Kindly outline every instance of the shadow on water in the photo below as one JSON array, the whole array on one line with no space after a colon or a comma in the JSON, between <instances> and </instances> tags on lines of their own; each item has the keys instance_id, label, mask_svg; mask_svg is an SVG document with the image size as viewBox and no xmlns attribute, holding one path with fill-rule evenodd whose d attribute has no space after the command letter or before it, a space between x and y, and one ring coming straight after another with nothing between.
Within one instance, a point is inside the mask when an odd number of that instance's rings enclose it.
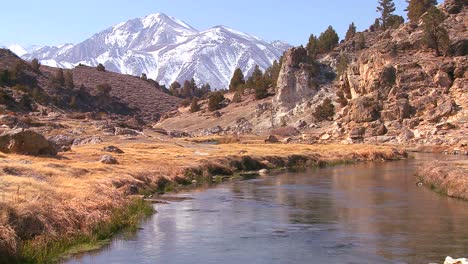
<instances>
[{"instance_id":1,"label":"shadow on water","mask_svg":"<svg viewBox=\"0 0 468 264\"><path fill-rule=\"evenodd\" d=\"M455 158L432 155L416 155L416 159L393 162L365 163L294 172L283 172L246 181L226 183L202 192L180 194L194 199L165 205L156 205L159 213L143 224L143 229L127 239L116 239L106 249L72 259L69 263L271 263L441 263L447 255L458 257L468 256L468 203L437 194L428 189L416 185L414 170L423 161Z\"/></svg>"}]
</instances>

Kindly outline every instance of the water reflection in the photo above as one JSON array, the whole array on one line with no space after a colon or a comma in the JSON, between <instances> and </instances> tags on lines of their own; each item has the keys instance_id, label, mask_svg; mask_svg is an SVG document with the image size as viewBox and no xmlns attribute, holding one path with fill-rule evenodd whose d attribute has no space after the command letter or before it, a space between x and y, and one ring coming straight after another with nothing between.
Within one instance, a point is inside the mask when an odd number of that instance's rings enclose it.
<instances>
[{"instance_id":1,"label":"water reflection","mask_svg":"<svg viewBox=\"0 0 468 264\"><path fill-rule=\"evenodd\" d=\"M94 255L85 255L70 261L70 263L266 263L418 263L440 262L447 255L466 256L468 252L468 203L438 195L424 188L417 187L413 175L415 166L423 159L434 158L425 156L417 159L390 163L372 163L311 170L295 173L282 173L244 182L229 183L205 192L184 194L195 199L157 207L159 213L144 225L144 229L129 240L117 240L108 248Z\"/></svg>"}]
</instances>

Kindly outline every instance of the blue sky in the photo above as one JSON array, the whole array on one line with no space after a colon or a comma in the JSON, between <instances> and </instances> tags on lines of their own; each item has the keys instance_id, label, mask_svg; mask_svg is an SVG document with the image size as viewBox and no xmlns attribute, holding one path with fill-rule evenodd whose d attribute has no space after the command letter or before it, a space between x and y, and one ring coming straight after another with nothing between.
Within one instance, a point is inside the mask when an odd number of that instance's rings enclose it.
<instances>
[{"instance_id":1,"label":"blue sky","mask_svg":"<svg viewBox=\"0 0 468 264\"><path fill-rule=\"evenodd\" d=\"M1 6L3 11L0 17L0 44L7 45L15 43L25 46L34 44L43 45L56 45L66 43L78 43L98 32L120 22L154 13L162 12L180 19L200 30L204 30L217 25L223 25L256 35L268 41L277 40L283 40L294 45L304 44L311 33L318 34L324 30L328 25L332 25L342 38L350 22L354 21L359 30L366 29L379 14L375 12L377 0L215 0L81 0L77 1L41 0L16 0L12 1L4 1ZM406 17L404 10L407 4L404 0L394 0L397 7L396 13Z\"/></svg>"}]
</instances>

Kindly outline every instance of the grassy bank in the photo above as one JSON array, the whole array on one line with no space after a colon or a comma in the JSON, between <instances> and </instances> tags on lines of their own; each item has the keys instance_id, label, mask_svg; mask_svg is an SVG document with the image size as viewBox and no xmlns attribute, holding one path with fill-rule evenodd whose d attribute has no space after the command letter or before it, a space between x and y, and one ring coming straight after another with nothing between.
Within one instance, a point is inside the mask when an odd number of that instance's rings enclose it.
<instances>
[{"instance_id":1,"label":"grassy bank","mask_svg":"<svg viewBox=\"0 0 468 264\"><path fill-rule=\"evenodd\" d=\"M3 195L0 199L0 256L14 256L22 261L34 263L44 263L56 260L64 254L71 253L84 249L94 248L107 240L118 230L125 228L135 228L139 218L150 212L146 206L129 199L130 190L137 189L140 194L170 191L181 186L190 185L194 180L199 183L208 182L223 176L234 176L244 171L253 171L265 168L270 169L290 167L301 167L322 166L359 161L379 161L405 158L405 153L390 147L363 145L346 146L340 145L320 145L264 144L253 141L213 145L201 144L183 140L164 140L126 141L113 139L105 144L88 145L75 148L58 158L27 157L16 155L5 155L0 166L0 190ZM102 148L110 143L124 150L124 154L112 154L119 160L119 165L105 165L97 162L103 153Z\"/></svg>"},{"instance_id":2,"label":"grassy bank","mask_svg":"<svg viewBox=\"0 0 468 264\"><path fill-rule=\"evenodd\" d=\"M424 164L417 169L416 176L421 182L436 192L455 198L463 199L468 201L468 163L465 161L452 161L448 162L433 162Z\"/></svg>"},{"instance_id":3,"label":"grassy bank","mask_svg":"<svg viewBox=\"0 0 468 264\"><path fill-rule=\"evenodd\" d=\"M154 213L153 207L147 202L140 198L134 198L121 208L114 209L109 219L98 223L89 233L73 234L65 237L36 240L28 240L20 244L19 256L13 257L13 256L8 259L0 260L3 263L53 263L57 262L65 257L81 252L97 249L109 242L112 237L118 232L123 231L133 232L137 230L140 222L144 217L148 217Z\"/></svg>"}]
</instances>

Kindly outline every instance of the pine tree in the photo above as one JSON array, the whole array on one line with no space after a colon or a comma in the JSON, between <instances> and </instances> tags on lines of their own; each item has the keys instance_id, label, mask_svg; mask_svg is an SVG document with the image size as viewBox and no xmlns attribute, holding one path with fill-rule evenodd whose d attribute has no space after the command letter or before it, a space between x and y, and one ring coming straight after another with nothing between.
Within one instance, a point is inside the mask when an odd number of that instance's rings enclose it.
<instances>
[{"instance_id":1,"label":"pine tree","mask_svg":"<svg viewBox=\"0 0 468 264\"><path fill-rule=\"evenodd\" d=\"M402 24L404 23L404 18L402 16L396 15L390 15L387 22L388 22L388 28L397 28Z\"/></svg>"},{"instance_id":2,"label":"pine tree","mask_svg":"<svg viewBox=\"0 0 468 264\"><path fill-rule=\"evenodd\" d=\"M38 73L40 70L40 64L37 58L35 58L31 61L31 65L32 67L34 72Z\"/></svg>"},{"instance_id":3,"label":"pine tree","mask_svg":"<svg viewBox=\"0 0 468 264\"><path fill-rule=\"evenodd\" d=\"M417 23L423 14L432 6L438 5L437 4L437 0L405 0L408 4L407 8L404 10L408 12L407 13L408 18L413 22Z\"/></svg>"},{"instance_id":4,"label":"pine tree","mask_svg":"<svg viewBox=\"0 0 468 264\"><path fill-rule=\"evenodd\" d=\"M357 50L361 50L365 48L365 41L366 43L364 33L360 32L356 34L358 34L357 40L355 44L356 51Z\"/></svg>"},{"instance_id":5,"label":"pine tree","mask_svg":"<svg viewBox=\"0 0 468 264\"><path fill-rule=\"evenodd\" d=\"M181 95L184 98L191 98L193 95L193 90L192 85L190 81L186 80L183 85Z\"/></svg>"},{"instance_id":6,"label":"pine tree","mask_svg":"<svg viewBox=\"0 0 468 264\"><path fill-rule=\"evenodd\" d=\"M144 73L141 74L141 79L145 81L149 80L148 79L146 74Z\"/></svg>"},{"instance_id":7,"label":"pine tree","mask_svg":"<svg viewBox=\"0 0 468 264\"><path fill-rule=\"evenodd\" d=\"M244 75L241 69L239 68L237 68L234 72L229 85L229 91L237 91L240 86L244 84L245 84Z\"/></svg>"},{"instance_id":8,"label":"pine tree","mask_svg":"<svg viewBox=\"0 0 468 264\"><path fill-rule=\"evenodd\" d=\"M180 96L179 89L181 88L181 84L179 82L175 81L170 85L169 91L173 97L174 96L178 97Z\"/></svg>"},{"instance_id":9,"label":"pine tree","mask_svg":"<svg viewBox=\"0 0 468 264\"><path fill-rule=\"evenodd\" d=\"M70 71L66 71L64 75L64 86L67 88L73 89L74 87L73 73Z\"/></svg>"},{"instance_id":10,"label":"pine tree","mask_svg":"<svg viewBox=\"0 0 468 264\"><path fill-rule=\"evenodd\" d=\"M198 98L194 97L191 102L190 108L190 112L195 113L193 112L198 112L200 109L200 107L198 103Z\"/></svg>"},{"instance_id":11,"label":"pine tree","mask_svg":"<svg viewBox=\"0 0 468 264\"><path fill-rule=\"evenodd\" d=\"M424 26L424 39L427 46L435 50L436 56L440 56L442 52L446 52L449 46L449 36L447 31L442 24L445 19L444 13L434 6L431 6L428 10L422 17L423 22Z\"/></svg>"},{"instance_id":12,"label":"pine tree","mask_svg":"<svg viewBox=\"0 0 468 264\"><path fill-rule=\"evenodd\" d=\"M353 21L351 24L350 24L345 36L345 40L349 40L351 39L355 36L356 32L356 27Z\"/></svg>"},{"instance_id":13,"label":"pine tree","mask_svg":"<svg viewBox=\"0 0 468 264\"><path fill-rule=\"evenodd\" d=\"M376 18L373 24L372 26L371 24L370 31L374 32L372 31L376 31L380 29L381 28L381 24L379 19L377 18Z\"/></svg>"},{"instance_id":14,"label":"pine tree","mask_svg":"<svg viewBox=\"0 0 468 264\"><path fill-rule=\"evenodd\" d=\"M208 109L209 111L213 111L217 110L221 108L221 101L222 103L225 99L224 95L220 91L216 91L218 92L211 93L208 102Z\"/></svg>"},{"instance_id":15,"label":"pine tree","mask_svg":"<svg viewBox=\"0 0 468 264\"><path fill-rule=\"evenodd\" d=\"M337 72L339 76L343 75L346 70L348 67L348 58L342 53L341 53L338 61L337 68Z\"/></svg>"},{"instance_id":16,"label":"pine tree","mask_svg":"<svg viewBox=\"0 0 468 264\"><path fill-rule=\"evenodd\" d=\"M338 35L331 25L319 36L318 41L318 48L320 53L324 53L333 50L333 48L337 46L339 41L339 39Z\"/></svg>"},{"instance_id":17,"label":"pine tree","mask_svg":"<svg viewBox=\"0 0 468 264\"><path fill-rule=\"evenodd\" d=\"M315 60L318 53L319 53L318 42L318 38L313 34L311 34L309 38L309 40L306 46L307 52L309 56L312 60Z\"/></svg>"},{"instance_id":18,"label":"pine tree","mask_svg":"<svg viewBox=\"0 0 468 264\"><path fill-rule=\"evenodd\" d=\"M377 12L381 13L380 21L381 21L382 26L384 29L388 28L389 23L389 19L395 10L396 9L393 0L378 0Z\"/></svg>"},{"instance_id":19,"label":"pine tree","mask_svg":"<svg viewBox=\"0 0 468 264\"><path fill-rule=\"evenodd\" d=\"M58 85L62 87L65 85L65 79L63 69L59 69L61 68L57 69L56 74L54 78L54 80L57 84Z\"/></svg>"},{"instance_id":20,"label":"pine tree","mask_svg":"<svg viewBox=\"0 0 468 264\"><path fill-rule=\"evenodd\" d=\"M96 68L98 71L105 72L106 71L104 65L103 66L100 62Z\"/></svg>"},{"instance_id":21,"label":"pine tree","mask_svg":"<svg viewBox=\"0 0 468 264\"><path fill-rule=\"evenodd\" d=\"M258 65L255 65L254 69L251 76L248 78L247 83L247 88L251 88L255 89L257 87L258 83L263 76L263 74Z\"/></svg>"}]
</instances>

